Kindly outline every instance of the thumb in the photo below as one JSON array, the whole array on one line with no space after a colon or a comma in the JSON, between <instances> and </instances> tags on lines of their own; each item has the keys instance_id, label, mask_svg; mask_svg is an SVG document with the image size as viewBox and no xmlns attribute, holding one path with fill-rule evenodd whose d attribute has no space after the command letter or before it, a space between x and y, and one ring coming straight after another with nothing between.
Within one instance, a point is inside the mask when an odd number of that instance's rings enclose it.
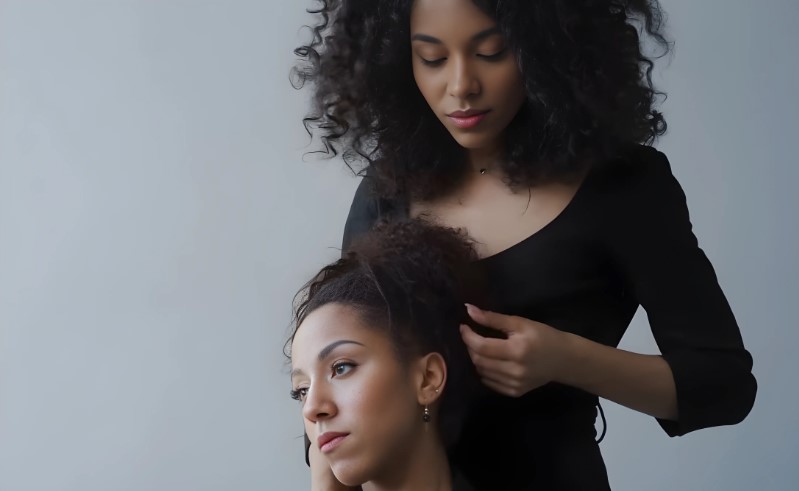
<instances>
[{"instance_id":1,"label":"thumb","mask_svg":"<svg viewBox=\"0 0 799 491\"><path fill-rule=\"evenodd\" d=\"M508 335L515 333L518 329L513 316L498 313L480 309L472 304L465 304L466 306L467 312L474 321L486 327L492 328L505 333Z\"/></svg>"}]
</instances>

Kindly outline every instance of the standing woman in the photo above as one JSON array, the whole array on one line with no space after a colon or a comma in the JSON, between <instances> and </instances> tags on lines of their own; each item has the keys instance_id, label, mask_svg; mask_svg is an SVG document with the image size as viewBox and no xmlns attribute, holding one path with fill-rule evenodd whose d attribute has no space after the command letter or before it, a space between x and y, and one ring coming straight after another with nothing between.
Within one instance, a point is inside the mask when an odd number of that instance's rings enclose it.
<instances>
[{"instance_id":1,"label":"standing woman","mask_svg":"<svg viewBox=\"0 0 799 491\"><path fill-rule=\"evenodd\" d=\"M739 423L751 410L756 390L751 358L712 267L693 235L685 198L665 156L650 146L666 129L665 120L655 108L658 93L653 87L647 41L665 51L670 48L661 31L661 11L657 0L504 0L324 0L316 11L321 20L312 43L296 51L305 60L294 72L296 85L312 82L314 110L304 123L322 141L328 154L339 154L365 176L355 196L344 232L344 247L379 220L422 216L449 227L465 229L476 242L480 258L472 265L486 280L492 299L468 310L475 323L494 329L498 336L483 336L464 326L461 335L488 392L474 408L451 460L478 488L505 490L610 488L594 430L599 396L657 418L666 433L675 436L706 427ZM639 305L644 308L662 355L641 355L616 348ZM312 449L309 456L315 483L326 473L326 460Z\"/></svg>"}]
</instances>

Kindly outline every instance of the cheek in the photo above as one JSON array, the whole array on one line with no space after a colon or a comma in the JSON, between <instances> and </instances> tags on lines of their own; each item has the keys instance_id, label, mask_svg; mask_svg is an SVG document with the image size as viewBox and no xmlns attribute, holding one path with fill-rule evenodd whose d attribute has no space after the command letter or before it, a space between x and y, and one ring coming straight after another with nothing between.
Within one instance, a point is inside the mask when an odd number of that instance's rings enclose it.
<instances>
[{"instance_id":1,"label":"cheek","mask_svg":"<svg viewBox=\"0 0 799 491\"><path fill-rule=\"evenodd\" d=\"M360 419L367 420L375 417L382 418L386 411L390 411L392 406L400 399L401 389L388 383L386 384L371 384L351 393L348 404L352 411L353 415Z\"/></svg>"},{"instance_id":2,"label":"cheek","mask_svg":"<svg viewBox=\"0 0 799 491\"><path fill-rule=\"evenodd\" d=\"M430 106L435 101L436 84L437 86L435 77L430 74L425 73L424 68L417 68L415 64L413 72L415 82L420 92Z\"/></svg>"},{"instance_id":3,"label":"cheek","mask_svg":"<svg viewBox=\"0 0 799 491\"><path fill-rule=\"evenodd\" d=\"M504 65L503 65L501 70L497 70L493 79L493 85L499 90L503 91L506 95L511 94L516 95L525 93L521 74L515 61L511 61Z\"/></svg>"},{"instance_id":4,"label":"cheek","mask_svg":"<svg viewBox=\"0 0 799 491\"><path fill-rule=\"evenodd\" d=\"M392 374L396 376L380 377L374 377L370 383L361 386L361 390L355 391L351 394L350 405L354 415L363 421L371 421L370 426L374 425L387 431L391 431L410 419L416 405L415 395L409 388L406 380L398 374Z\"/></svg>"}]
</instances>

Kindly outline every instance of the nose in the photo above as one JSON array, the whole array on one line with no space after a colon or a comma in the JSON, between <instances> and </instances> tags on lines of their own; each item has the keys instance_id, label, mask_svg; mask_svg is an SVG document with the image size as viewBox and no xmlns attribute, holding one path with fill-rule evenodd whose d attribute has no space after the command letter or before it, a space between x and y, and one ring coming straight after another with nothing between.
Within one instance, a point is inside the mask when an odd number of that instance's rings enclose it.
<instances>
[{"instance_id":1,"label":"nose","mask_svg":"<svg viewBox=\"0 0 799 491\"><path fill-rule=\"evenodd\" d=\"M453 97L460 99L467 99L471 96L479 94L481 89L481 85L475 69L473 61L462 57L455 57L450 64L449 85L449 94Z\"/></svg>"},{"instance_id":2,"label":"nose","mask_svg":"<svg viewBox=\"0 0 799 491\"><path fill-rule=\"evenodd\" d=\"M308 389L302 410L304 419L315 423L321 420L328 419L334 416L337 412L335 403L323 384L316 384Z\"/></svg>"}]
</instances>

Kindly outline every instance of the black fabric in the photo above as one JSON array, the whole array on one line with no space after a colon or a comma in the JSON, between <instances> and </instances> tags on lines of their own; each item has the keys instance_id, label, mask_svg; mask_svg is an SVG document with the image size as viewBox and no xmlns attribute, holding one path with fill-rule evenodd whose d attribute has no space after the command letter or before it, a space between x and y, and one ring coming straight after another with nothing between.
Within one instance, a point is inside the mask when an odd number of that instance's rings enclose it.
<instances>
[{"instance_id":1,"label":"black fabric","mask_svg":"<svg viewBox=\"0 0 799 491\"><path fill-rule=\"evenodd\" d=\"M714 271L693 234L684 195L663 154L649 147L638 146L626 157L593 167L568 207L545 228L510 248L473 264L488 281L491 299L483 308L535 320L610 346L617 346L639 305L645 309L657 344L673 372L678 395L679 421L658 421L668 435L675 436L706 427L737 423L751 410L756 391L751 355L744 349L737 323L721 290ZM570 489L593 490L609 489L604 463L595 440L596 397L573 388L551 384L515 399L489 394L474 407L455 455L455 464L478 489L514 490ZM407 204L380 199L373 194L369 176L364 177L355 195L345 229L343 249L381 218L407 218Z\"/></svg>"},{"instance_id":2,"label":"black fabric","mask_svg":"<svg viewBox=\"0 0 799 491\"><path fill-rule=\"evenodd\" d=\"M463 474L457 471L453 471L453 476L452 491L489 491L487 490L478 490L472 486L472 485L463 475Z\"/></svg>"}]
</instances>

